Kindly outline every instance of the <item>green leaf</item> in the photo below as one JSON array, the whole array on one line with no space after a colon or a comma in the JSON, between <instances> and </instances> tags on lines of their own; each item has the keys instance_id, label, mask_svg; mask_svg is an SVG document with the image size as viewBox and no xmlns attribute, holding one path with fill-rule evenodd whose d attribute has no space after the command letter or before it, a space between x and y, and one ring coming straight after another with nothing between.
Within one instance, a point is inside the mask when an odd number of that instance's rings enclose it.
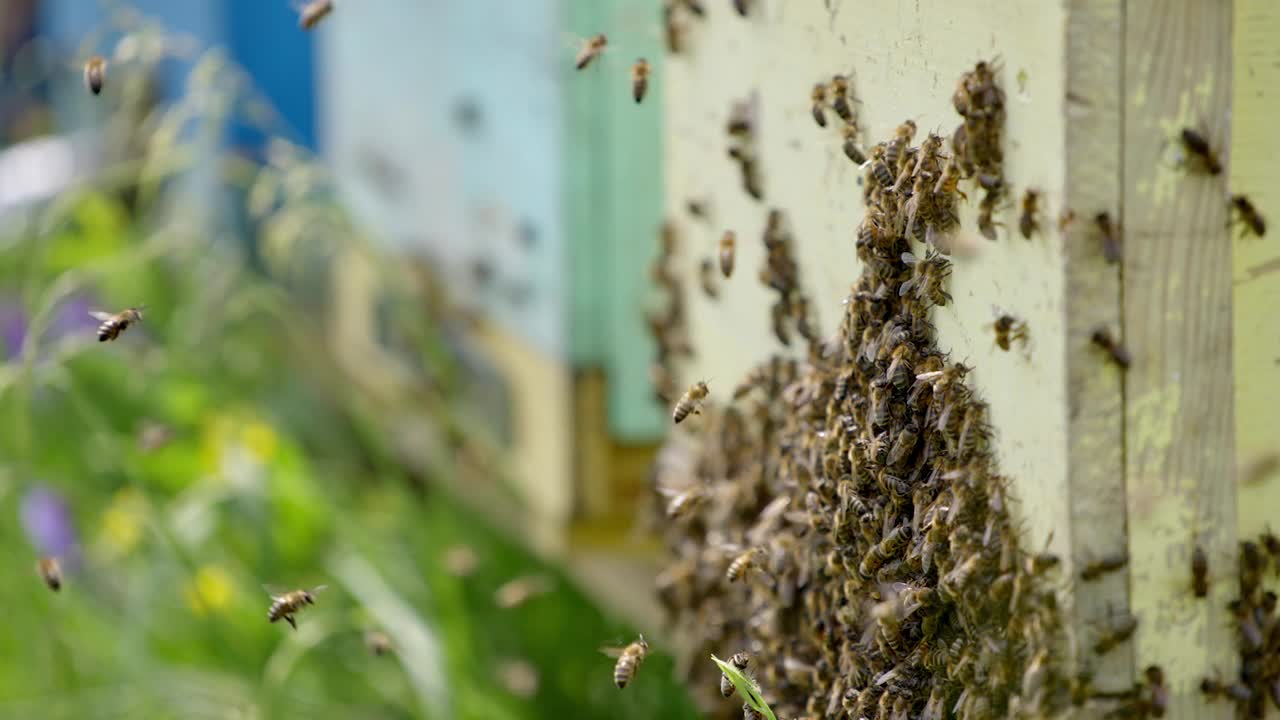
<instances>
[{"instance_id":1,"label":"green leaf","mask_svg":"<svg viewBox=\"0 0 1280 720\"><path fill-rule=\"evenodd\" d=\"M746 703L761 713L769 720L776 720L776 716L764 700L755 681L744 674L734 666L712 655L711 659L715 662L723 674L728 677Z\"/></svg>"}]
</instances>

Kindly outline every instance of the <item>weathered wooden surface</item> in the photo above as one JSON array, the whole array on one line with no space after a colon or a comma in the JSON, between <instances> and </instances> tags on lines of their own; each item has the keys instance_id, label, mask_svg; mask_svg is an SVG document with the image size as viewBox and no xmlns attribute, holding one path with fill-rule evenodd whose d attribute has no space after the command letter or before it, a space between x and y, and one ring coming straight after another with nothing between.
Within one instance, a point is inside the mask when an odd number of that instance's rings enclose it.
<instances>
[{"instance_id":1,"label":"weathered wooden surface","mask_svg":"<svg viewBox=\"0 0 1280 720\"><path fill-rule=\"evenodd\" d=\"M1190 173L1169 161L1168 148L1183 127L1201 127L1217 147L1227 138L1231 92L1231 3L1181 0L1162 3L1126 4L1124 86L1123 333L1134 359L1125 379L1126 494L1131 565L1131 611L1142 620L1134 639L1135 668L1157 663L1164 668L1170 691L1172 717L1231 717L1231 708L1224 703L1206 704L1197 687L1201 678L1217 671L1229 675L1236 666L1236 640L1224 606L1235 594L1236 513L1233 428L1231 260L1224 178ZM1209 598L1196 599L1190 591L1190 555L1197 542L1208 552L1213 582Z\"/></svg>"},{"instance_id":2,"label":"weathered wooden surface","mask_svg":"<svg viewBox=\"0 0 1280 720\"><path fill-rule=\"evenodd\" d=\"M1070 546L1077 568L1127 551L1123 443L1124 414L1122 376L1091 343L1091 334L1102 325L1118 333L1121 323L1120 270L1103 258L1092 218L1100 211L1118 217L1121 201L1121 75L1123 67L1123 8L1114 0L1079 0L1069 4L1067 21L1066 154L1073 160L1066 165L1066 205L1076 216L1065 227L1067 411L1067 472L1070 491ZM1135 679L1132 647L1126 643L1099 658L1092 650L1097 628L1128 606L1128 567L1086 584L1075 571L1072 584L1075 669L1093 671L1098 688L1115 692L1132 686Z\"/></svg>"},{"instance_id":3,"label":"weathered wooden surface","mask_svg":"<svg viewBox=\"0 0 1280 720\"><path fill-rule=\"evenodd\" d=\"M1280 321L1275 315L1280 303L1280 231L1273 226L1264 239L1233 240L1234 330L1234 359L1238 480L1239 529L1242 538L1255 536L1269 527L1280 528L1280 522L1273 517L1280 504L1280 466L1261 472L1269 459L1280 460ZM1229 170L1231 191L1248 195L1272 224L1280 220L1280 137L1274 125L1280 110L1280 7L1268 0L1239 0L1235 3L1234 86Z\"/></svg>"}]
</instances>

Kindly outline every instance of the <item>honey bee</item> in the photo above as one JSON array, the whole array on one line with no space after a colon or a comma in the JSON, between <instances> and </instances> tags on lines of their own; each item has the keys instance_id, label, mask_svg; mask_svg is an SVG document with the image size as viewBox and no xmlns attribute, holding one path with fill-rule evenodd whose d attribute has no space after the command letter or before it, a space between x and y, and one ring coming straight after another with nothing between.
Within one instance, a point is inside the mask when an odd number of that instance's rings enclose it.
<instances>
[{"instance_id":1,"label":"honey bee","mask_svg":"<svg viewBox=\"0 0 1280 720\"><path fill-rule=\"evenodd\" d=\"M742 551L734 557L726 569L725 578L727 582L734 583L744 578L749 571L756 566L757 561L764 551L762 547L755 547Z\"/></svg>"},{"instance_id":2,"label":"honey bee","mask_svg":"<svg viewBox=\"0 0 1280 720\"><path fill-rule=\"evenodd\" d=\"M933 193L947 196L958 195L967 202L967 194L960 190L958 186L961 175L960 165L956 158L952 157L948 159L938 180L933 189Z\"/></svg>"},{"instance_id":3,"label":"honey bee","mask_svg":"<svg viewBox=\"0 0 1280 720\"><path fill-rule=\"evenodd\" d=\"M1258 237L1264 236L1266 232L1266 221L1249 199L1243 195L1234 195L1231 199L1231 206L1239 215L1238 221L1243 227L1241 238L1251 232Z\"/></svg>"},{"instance_id":4,"label":"honey bee","mask_svg":"<svg viewBox=\"0 0 1280 720\"><path fill-rule=\"evenodd\" d=\"M1122 248L1120 236L1108 213L1102 212L1095 215L1095 222L1100 232L1103 245L1103 255L1110 264L1117 264L1122 258Z\"/></svg>"},{"instance_id":5,"label":"honey bee","mask_svg":"<svg viewBox=\"0 0 1280 720\"><path fill-rule=\"evenodd\" d=\"M748 703L743 703L743 720L763 720L764 714Z\"/></svg>"},{"instance_id":6,"label":"honey bee","mask_svg":"<svg viewBox=\"0 0 1280 720\"><path fill-rule=\"evenodd\" d=\"M83 72L85 85L93 95L99 95L105 83L108 62L104 58L98 55L94 55L87 60L84 66Z\"/></svg>"},{"instance_id":7,"label":"honey bee","mask_svg":"<svg viewBox=\"0 0 1280 720\"><path fill-rule=\"evenodd\" d=\"M391 640L384 632L373 630L369 630L365 632L364 638L366 646L370 653L379 657L389 654L393 648Z\"/></svg>"},{"instance_id":8,"label":"honey bee","mask_svg":"<svg viewBox=\"0 0 1280 720\"><path fill-rule=\"evenodd\" d=\"M614 683L619 689L624 689L633 679L639 667L643 662L647 654L649 647L647 642L641 634L637 640L622 648L605 648L601 651L611 657L617 657L613 675Z\"/></svg>"},{"instance_id":9,"label":"honey bee","mask_svg":"<svg viewBox=\"0 0 1280 720\"><path fill-rule=\"evenodd\" d=\"M452 577L466 577L473 574L478 563L478 559L474 550L467 545L459 544L450 547L444 552L443 563L446 570Z\"/></svg>"},{"instance_id":10,"label":"honey bee","mask_svg":"<svg viewBox=\"0 0 1280 720\"><path fill-rule=\"evenodd\" d=\"M1208 570L1208 560L1207 555L1201 546L1196 545L1193 550L1191 558L1192 582L1192 588L1195 597L1200 598L1206 597L1209 591Z\"/></svg>"},{"instance_id":11,"label":"honey bee","mask_svg":"<svg viewBox=\"0 0 1280 720\"><path fill-rule=\"evenodd\" d=\"M847 125L854 126L855 122L848 96L848 79L842 75L835 75L831 81L832 108Z\"/></svg>"},{"instance_id":12,"label":"honey bee","mask_svg":"<svg viewBox=\"0 0 1280 720\"><path fill-rule=\"evenodd\" d=\"M303 610L306 606L315 604L315 596L328 586L321 585L308 590L296 590L277 595L264 586L272 600L267 616L269 622L274 623L282 619L286 620L294 630L298 629L293 615Z\"/></svg>"},{"instance_id":13,"label":"honey bee","mask_svg":"<svg viewBox=\"0 0 1280 720\"><path fill-rule=\"evenodd\" d=\"M1033 189L1026 189L1022 201L1022 209L1019 221L1019 229L1024 239L1030 240L1032 235L1039 230L1038 207L1040 192Z\"/></svg>"},{"instance_id":14,"label":"honey bee","mask_svg":"<svg viewBox=\"0 0 1280 720\"><path fill-rule=\"evenodd\" d=\"M672 416L674 423L679 423L691 414L700 414L700 404L709 394L709 389L705 381L699 381L690 387L675 405Z\"/></svg>"},{"instance_id":15,"label":"honey bee","mask_svg":"<svg viewBox=\"0 0 1280 720\"><path fill-rule=\"evenodd\" d=\"M1219 175L1223 169L1217 154L1210 145L1207 139L1199 132L1190 128L1183 128L1180 135L1180 139L1184 148L1196 158L1201 168L1210 175Z\"/></svg>"},{"instance_id":16,"label":"honey bee","mask_svg":"<svg viewBox=\"0 0 1280 720\"><path fill-rule=\"evenodd\" d=\"M670 519L679 519L685 517L705 499L707 495L706 490L699 485L682 490L677 490L670 488L659 488L658 492L668 498L666 513Z\"/></svg>"},{"instance_id":17,"label":"honey bee","mask_svg":"<svg viewBox=\"0 0 1280 720\"><path fill-rule=\"evenodd\" d=\"M1226 698L1238 703L1246 703L1253 698L1253 691L1247 686L1239 682L1227 684L1218 679L1205 677L1201 680L1200 691L1211 699L1218 698Z\"/></svg>"},{"instance_id":18,"label":"honey bee","mask_svg":"<svg viewBox=\"0 0 1280 720\"><path fill-rule=\"evenodd\" d=\"M709 298L714 299L718 298L718 289L715 283L715 262L710 258L703 258L700 263L699 270L700 283L703 291Z\"/></svg>"},{"instance_id":19,"label":"honey bee","mask_svg":"<svg viewBox=\"0 0 1280 720\"><path fill-rule=\"evenodd\" d=\"M599 33L584 41L584 42L575 59L575 68L580 71L584 69L605 51L608 43L606 34Z\"/></svg>"},{"instance_id":20,"label":"honey bee","mask_svg":"<svg viewBox=\"0 0 1280 720\"><path fill-rule=\"evenodd\" d=\"M740 652L733 655L729 660L729 664L744 674L750 662L750 655L746 652ZM720 684L720 691L723 697L727 698L733 695L735 687L728 676L722 673Z\"/></svg>"},{"instance_id":21,"label":"honey bee","mask_svg":"<svg viewBox=\"0 0 1280 720\"><path fill-rule=\"evenodd\" d=\"M749 13L751 1L749 0L732 0L733 9L742 17L747 17Z\"/></svg>"},{"instance_id":22,"label":"honey bee","mask_svg":"<svg viewBox=\"0 0 1280 720\"><path fill-rule=\"evenodd\" d=\"M142 311L146 306L130 307L115 314L98 311L90 311L90 316L101 322L97 332L97 337L99 342L114 340L131 325L142 320Z\"/></svg>"},{"instance_id":23,"label":"honey bee","mask_svg":"<svg viewBox=\"0 0 1280 720\"><path fill-rule=\"evenodd\" d=\"M642 103L648 88L650 73L650 65L645 58L639 58L632 67L631 71L633 98L637 104Z\"/></svg>"},{"instance_id":24,"label":"honey bee","mask_svg":"<svg viewBox=\"0 0 1280 720\"><path fill-rule=\"evenodd\" d=\"M535 667L527 661L518 659L509 659L500 662L497 667L497 675L502 687L515 696L528 699L537 693L539 682L539 676Z\"/></svg>"},{"instance_id":25,"label":"honey bee","mask_svg":"<svg viewBox=\"0 0 1280 720\"><path fill-rule=\"evenodd\" d=\"M547 593L552 590L552 582L547 576L534 574L522 576L509 581L498 588L495 592L495 604L502 609L513 609L533 598Z\"/></svg>"},{"instance_id":26,"label":"honey bee","mask_svg":"<svg viewBox=\"0 0 1280 720\"><path fill-rule=\"evenodd\" d=\"M1149 714L1156 718L1164 717L1168 707L1169 695L1163 671L1159 666L1153 665L1147 667L1144 673L1148 687L1148 695L1146 704Z\"/></svg>"},{"instance_id":27,"label":"honey bee","mask_svg":"<svg viewBox=\"0 0 1280 720\"><path fill-rule=\"evenodd\" d=\"M871 578L889 559L900 551L912 537L912 529L910 525L900 525L891 531L864 556L859 566L859 574L866 578Z\"/></svg>"},{"instance_id":28,"label":"honey bee","mask_svg":"<svg viewBox=\"0 0 1280 720\"><path fill-rule=\"evenodd\" d=\"M56 557L49 556L41 558L37 564L37 569L39 574L45 583L52 591L57 592L61 589L63 582L63 575L60 562Z\"/></svg>"},{"instance_id":29,"label":"honey bee","mask_svg":"<svg viewBox=\"0 0 1280 720\"><path fill-rule=\"evenodd\" d=\"M843 150L846 156L854 163L858 165L863 164L868 160L858 145L857 138L857 130L855 126L847 125L842 129L843 139Z\"/></svg>"},{"instance_id":30,"label":"honey bee","mask_svg":"<svg viewBox=\"0 0 1280 720\"><path fill-rule=\"evenodd\" d=\"M1128 617L1116 623L1113 623L1101 633L1094 646L1095 653L1101 655L1106 653L1118 646L1130 638L1136 630L1138 623L1138 619L1134 617Z\"/></svg>"},{"instance_id":31,"label":"honey bee","mask_svg":"<svg viewBox=\"0 0 1280 720\"><path fill-rule=\"evenodd\" d=\"M997 175L995 184L988 189L979 205L978 226L981 234L989 240L997 240L996 228L1002 225L992 219L999 208L999 204L1003 197L1003 187L1002 182Z\"/></svg>"},{"instance_id":32,"label":"honey bee","mask_svg":"<svg viewBox=\"0 0 1280 720\"><path fill-rule=\"evenodd\" d=\"M811 101L812 105L811 110L812 116L816 124L821 128L827 127L827 121L824 108L826 100L826 87L822 82L814 85L811 91Z\"/></svg>"},{"instance_id":33,"label":"honey bee","mask_svg":"<svg viewBox=\"0 0 1280 720\"><path fill-rule=\"evenodd\" d=\"M789 306L784 298L774 303L771 310L772 327L776 338L784 345L789 346L791 337L789 325L786 322L789 317Z\"/></svg>"},{"instance_id":34,"label":"honey bee","mask_svg":"<svg viewBox=\"0 0 1280 720\"><path fill-rule=\"evenodd\" d=\"M993 308L996 318L992 325L995 335L995 344L1006 352L1011 349L1013 342L1021 342L1024 346L1029 338L1029 330L1025 321L1020 320L1009 314Z\"/></svg>"},{"instance_id":35,"label":"honey bee","mask_svg":"<svg viewBox=\"0 0 1280 720\"><path fill-rule=\"evenodd\" d=\"M888 145L885 152L885 161L890 168L896 169L905 153L907 147L914 137L917 130L916 123L912 120L908 119L897 127L894 138Z\"/></svg>"},{"instance_id":36,"label":"honey bee","mask_svg":"<svg viewBox=\"0 0 1280 720\"><path fill-rule=\"evenodd\" d=\"M1249 650L1256 651L1262 648L1264 641L1264 637L1261 630L1256 621L1253 610L1249 605L1239 599L1234 599L1227 606L1235 620L1237 629L1242 639Z\"/></svg>"},{"instance_id":37,"label":"honey bee","mask_svg":"<svg viewBox=\"0 0 1280 720\"><path fill-rule=\"evenodd\" d=\"M1128 558L1127 554L1123 552L1117 555L1100 559L1089 564L1084 567L1081 572L1081 580L1088 582L1096 580L1104 574L1118 570L1124 567L1128 563Z\"/></svg>"},{"instance_id":38,"label":"honey bee","mask_svg":"<svg viewBox=\"0 0 1280 720\"><path fill-rule=\"evenodd\" d=\"M722 236L719 242L719 264L721 272L726 279L731 276L734 268L736 240L736 234L731 230L727 230Z\"/></svg>"},{"instance_id":39,"label":"honey bee","mask_svg":"<svg viewBox=\"0 0 1280 720\"><path fill-rule=\"evenodd\" d=\"M901 260L912 269L912 277L901 284L899 288L899 296L903 296L910 292L920 301L933 305L946 305L951 298L944 288L945 281L951 272L951 264L944 256L931 248L927 252L923 260L916 257L913 253L907 252L902 253Z\"/></svg>"},{"instance_id":40,"label":"honey bee","mask_svg":"<svg viewBox=\"0 0 1280 720\"><path fill-rule=\"evenodd\" d=\"M301 8L299 15L299 27L305 30L311 30L323 19L331 13L334 9L332 0L313 0Z\"/></svg>"},{"instance_id":41,"label":"honey bee","mask_svg":"<svg viewBox=\"0 0 1280 720\"><path fill-rule=\"evenodd\" d=\"M1099 327L1091 334L1091 342L1096 346L1106 351L1116 365L1123 369L1127 369L1132 362L1132 358L1128 350L1120 343L1115 340L1108 329Z\"/></svg>"}]
</instances>

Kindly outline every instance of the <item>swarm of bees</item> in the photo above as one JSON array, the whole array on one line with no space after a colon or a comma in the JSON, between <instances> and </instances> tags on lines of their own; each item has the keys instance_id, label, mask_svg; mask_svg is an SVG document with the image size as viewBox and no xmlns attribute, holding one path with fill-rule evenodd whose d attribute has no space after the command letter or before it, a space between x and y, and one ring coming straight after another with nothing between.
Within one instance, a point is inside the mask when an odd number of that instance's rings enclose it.
<instances>
[{"instance_id":1,"label":"swarm of bees","mask_svg":"<svg viewBox=\"0 0 1280 720\"><path fill-rule=\"evenodd\" d=\"M978 176L979 185L987 192L981 203L980 230L987 239L995 239L995 228L990 218L1005 194L1002 145L1005 113L1005 94L994 79L998 68L993 62L979 61L972 70L962 76L953 94L953 106L963 119L952 135L952 147L964 177ZM1029 238L1034 227L1034 217L1028 222L1027 207L1024 200L1023 217L1019 227L1024 237ZM1031 211L1035 210L1033 197Z\"/></svg>"},{"instance_id":2,"label":"swarm of bees","mask_svg":"<svg viewBox=\"0 0 1280 720\"><path fill-rule=\"evenodd\" d=\"M954 227L959 178L981 172L998 177L1003 99L988 64L982 64L962 82L963 143L948 157L941 137L928 135L915 147L916 123L907 121L869 152L864 189L867 213L858 229L856 248L864 267L846 300L837 336L813 340L807 360L773 357L755 367L735 388L730 406L706 407L695 440L670 444L663 452L684 454L686 461L661 463L654 479L657 487L699 488L699 501L682 508L682 521L663 526L672 564L659 576L659 594L674 633L689 640L688 655L677 660L709 708L717 701L721 673L701 660L723 646L748 648L762 695L779 717L988 717L1049 715L1072 699L1054 656L1062 626L1053 589L1056 557L1026 552L1008 510L1008 481L993 468L987 408L966 385L967 367L950 361L938 348L928 310L947 303L950 265L941 242ZM783 212L775 210L767 222L762 282L779 295L772 315L784 343L803 301ZM1026 339L1025 327L1013 318L1002 329L1009 344ZM815 91L814 122L827 120L825 100ZM1143 686L1147 703L1161 693ZM1119 627L1108 642L1121 643Z\"/></svg>"},{"instance_id":3,"label":"swarm of bees","mask_svg":"<svg viewBox=\"0 0 1280 720\"><path fill-rule=\"evenodd\" d=\"M1280 624L1277 620L1278 594L1264 587L1264 578L1271 572L1280 572L1280 538L1268 530L1254 540L1240 542L1238 568L1238 596L1227 604L1238 642L1240 661L1238 677L1231 683L1216 677L1202 679L1200 689L1208 699L1228 701L1236 705L1238 717L1261 718L1266 716L1268 701L1280 709ZM1206 597L1209 591L1208 564L1203 549L1196 545L1192 561L1192 586L1196 597Z\"/></svg>"}]
</instances>

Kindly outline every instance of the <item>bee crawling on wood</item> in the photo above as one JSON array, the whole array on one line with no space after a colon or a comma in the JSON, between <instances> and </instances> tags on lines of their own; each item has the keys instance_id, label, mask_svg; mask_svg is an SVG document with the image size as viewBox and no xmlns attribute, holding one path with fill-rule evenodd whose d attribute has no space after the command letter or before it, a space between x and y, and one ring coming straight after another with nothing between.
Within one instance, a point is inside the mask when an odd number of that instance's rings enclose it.
<instances>
[{"instance_id":1,"label":"bee crawling on wood","mask_svg":"<svg viewBox=\"0 0 1280 720\"><path fill-rule=\"evenodd\" d=\"M1122 552L1114 556L1106 557L1090 563L1081 570L1081 579L1086 582L1090 582L1098 579L1105 574L1116 571L1124 567L1128 561L1128 557L1127 553Z\"/></svg>"},{"instance_id":2,"label":"bee crawling on wood","mask_svg":"<svg viewBox=\"0 0 1280 720\"><path fill-rule=\"evenodd\" d=\"M1127 369L1132 361L1132 357L1127 348L1115 339L1108 329L1100 327L1094 331L1091 337L1091 342L1096 346L1107 352L1114 363L1122 369Z\"/></svg>"},{"instance_id":3,"label":"bee crawling on wood","mask_svg":"<svg viewBox=\"0 0 1280 720\"><path fill-rule=\"evenodd\" d=\"M1266 232L1266 221L1249 199L1243 195L1234 195L1231 199L1231 208L1239 214L1239 218L1235 221L1243 227L1241 238L1251 233L1258 237L1263 237Z\"/></svg>"},{"instance_id":4,"label":"bee crawling on wood","mask_svg":"<svg viewBox=\"0 0 1280 720\"><path fill-rule=\"evenodd\" d=\"M1193 550L1191 558L1192 582L1193 595L1198 598L1206 597L1209 591L1208 568L1208 556L1200 545L1196 545Z\"/></svg>"},{"instance_id":5,"label":"bee crawling on wood","mask_svg":"<svg viewBox=\"0 0 1280 720\"><path fill-rule=\"evenodd\" d=\"M1107 212L1100 212L1095 217L1095 223L1098 227L1103 245L1103 254L1107 261L1112 264L1120 263L1122 256L1121 236L1118 229Z\"/></svg>"},{"instance_id":6,"label":"bee crawling on wood","mask_svg":"<svg viewBox=\"0 0 1280 720\"><path fill-rule=\"evenodd\" d=\"M1180 134L1180 140L1183 148L1195 158L1199 167L1204 170L1207 174L1215 176L1221 174L1223 169L1217 153L1203 134L1196 130L1189 128L1183 128Z\"/></svg>"},{"instance_id":7,"label":"bee crawling on wood","mask_svg":"<svg viewBox=\"0 0 1280 720\"><path fill-rule=\"evenodd\" d=\"M98 55L94 55L86 61L83 72L85 85L93 95L99 95L105 83L108 63L104 58Z\"/></svg>"},{"instance_id":8,"label":"bee crawling on wood","mask_svg":"<svg viewBox=\"0 0 1280 720\"><path fill-rule=\"evenodd\" d=\"M1024 239L1030 240L1033 234L1039 230L1038 207L1041 192L1033 189L1026 189L1022 201L1022 209L1019 221L1019 229Z\"/></svg>"},{"instance_id":9,"label":"bee crawling on wood","mask_svg":"<svg viewBox=\"0 0 1280 720\"><path fill-rule=\"evenodd\" d=\"M672 416L674 423L680 423L691 414L700 414L701 403L709 394L709 387L705 381L699 381L689 388L675 405Z\"/></svg>"},{"instance_id":10,"label":"bee crawling on wood","mask_svg":"<svg viewBox=\"0 0 1280 720\"><path fill-rule=\"evenodd\" d=\"M617 658L613 674L614 683L619 690L624 689L633 679L638 669L646 657L649 649L647 642L641 634L637 640L622 648L601 648L602 652L611 657Z\"/></svg>"},{"instance_id":11,"label":"bee crawling on wood","mask_svg":"<svg viewBox=\"0 0 1280 720\"><path fill-rule=\"evenodd\" d=\"M146 306L130 307L115 314L98 311L90 311L90 316L101 322L97 332L97 337L99 342L114 340L131 325L141 321L143 317L142 311Z\"/></svg>"},{"instance_id":12,"label":"bee crawling on wood","mask_svg":"<svg viewBox=\"0 0 1280 720\"><path fill-rule=\"evenodd\" d=\"M316 595L328 586L321 585L308 590L296 590L278 594L274 593L269 587L263 587L273 599L267 615L269 622L274 623L283 619L296 631L297 627L294 615L309 605L314 605Z\"/></svg>"},{"instance_id":13,"label":"bee crawling on wood","mask_svg":"<svg viewBox=\"0 0 1280 720\"><path fill-rule=\"evenodd\" d=\"M642 102L647 92L651 70L649 62L644 58L639 58L632 67L631 72L633 95L634 100L638 104Z\"/></svg>"},{"instance_id":14,"label":"bee crawling on wood","mask_svg":"<svg viewBox=\"0 0 1280 720\"><path fill-rule=\"evenodd\" d=\"M1014 342L1021 342L1024 346L1029 338L1029 330L1026 322L996 308L992 308L996 317L992 325L995 335L995 344L1002 350L1007 352L1011 349Z\"/></svg>"},{"instance_id":15,"label":"bee crawling on wood","mask_svg":"<svg viewBox=\"0 0 1280 720\"><path fill-rule=\"evenodd\" d=\"M727 278L731 276L734 268L735 262L736 234L731 230L726 230L719 241L718 252L720 269L724 277Z\"/></svg>"}]
</instances>

